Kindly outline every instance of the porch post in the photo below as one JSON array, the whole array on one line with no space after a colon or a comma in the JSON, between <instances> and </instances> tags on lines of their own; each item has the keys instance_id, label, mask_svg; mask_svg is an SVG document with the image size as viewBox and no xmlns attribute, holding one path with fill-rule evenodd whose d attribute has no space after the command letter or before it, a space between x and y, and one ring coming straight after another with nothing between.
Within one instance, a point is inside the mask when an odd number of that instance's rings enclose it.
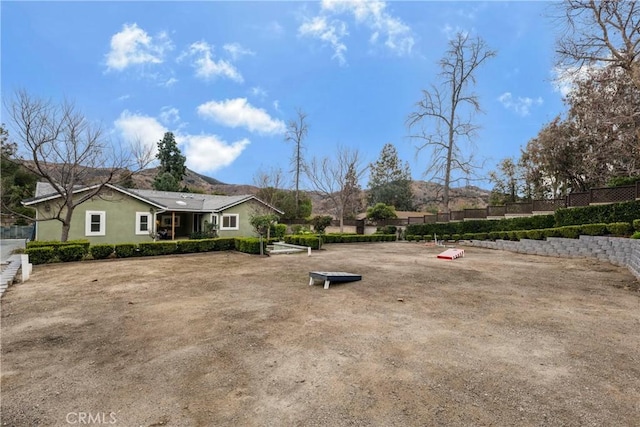
<instances>
[{"instance_id":1,"label":"porch post","mask_svg":"<svg viewBox=\"0 0 640 427\"><path fill-rule=\"evenodd\" d=\"M175 240L175 212L172 212L172 240Z\"/></svg>"}]
</instances>

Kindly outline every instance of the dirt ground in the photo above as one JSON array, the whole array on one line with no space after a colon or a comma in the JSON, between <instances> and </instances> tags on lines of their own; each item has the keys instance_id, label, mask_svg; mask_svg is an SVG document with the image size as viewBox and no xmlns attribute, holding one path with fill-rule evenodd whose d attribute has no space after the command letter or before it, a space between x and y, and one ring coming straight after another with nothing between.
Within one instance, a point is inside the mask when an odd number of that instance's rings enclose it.
<instances>
[{"instance_id":1,"label":"dirt ground","mask_svg":"<svg viewBox=\"0 0 640 427\"><path fill-rule=\"evenodd\" d=\"M307 258L306 254L261 257L235 253L214 253L36 266L30 281L9 288L2 299L2 338L2 426L34 426L100 424L123 426L547 426L637 426L640 418L640 297L634 277L625 269L591 260L538 257L467 247L465 258L449 261L435 259L441 249L401 242L387 243L331 245ZM308 287L309 271L343 271L362 274L363 281L333 285L325 291L321 284Z\"/></svg>"}]
</instances>

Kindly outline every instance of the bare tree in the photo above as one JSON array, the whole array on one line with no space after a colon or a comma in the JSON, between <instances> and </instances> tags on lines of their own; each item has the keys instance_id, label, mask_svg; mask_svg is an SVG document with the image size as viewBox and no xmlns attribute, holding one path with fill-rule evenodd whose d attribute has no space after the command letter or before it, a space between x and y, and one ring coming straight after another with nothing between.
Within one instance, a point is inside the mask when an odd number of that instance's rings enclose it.
<instances>
[{"instance_id":1,"label":"bare tree","mask_svg":"<svg viewBox=\"0 0 640 427\"><path fill-rule=\"evenodd\" d=\"M276 205L278 193L285 187L285 181L282 169L280 168L272 168L267 171L261 169L254 174L253 181L255 186L258 187L258 198L270 205L274 206Z\"/></svg>"},{"instance_id":2,"label":"bare tree","mask_svg":"<svg viewBox=\"0 0 640 427\"><path fill-rule=\"evenodd\" d=\"M296 215L298 215L299 205L300 200L299 195L300 178L305 166L303 155L304 147L303 143L308 133L308 126L306 122L307 114L300 109L296 109L297 117L289 121L287 125L287 130L285 134L285 141L290 142L294 144L294 152L291 161L295 178L295 197Z\"/></svg>"},{"instance_id":3,"label":"bare tree","mask_svg":"<svg viewBox=\"0 0 640 427\"><path fill-rule=\"evenodd\" d=\"M449 193L451 184L461 179L467 179L478 166L471 151L466 156L461 145L464 139L471 141L479 127L472 120L475 113L481 112L478 96L470 91L469 86L476 83L475 72L480 65L497 54L488 48L481 38L470 39L468 34L459 33L449 43L449 48L440 62L441 71L440 76L441 82L440 86L432 85L430 90L422 90L423 98L416 104L417 110L409 115L407 123L411 133L409 137L418 141L417 152L428 148L432 150L432 160L425 173L433 179L443 182L443 202L445 211L449 213ZM455 177L453 171L460 171L465 176Z\"/></svg>"},{"instance_id":4,"label":"bare tree","mask_svg":"<svg viewBox=\"0 0 640 427\"><path fill-rule=\"evenodd\" d=\"M345 208L354 202L354 198L359 196L353 187L354 180L357 182L367 168L362 166L359 151L342 147L338 147L334 156L320 159L315 158L305 167L305 171L313 189L331 201L336 218L340 221L340 230L342 233L344 225Z\"/></svg>"},{"instance_id":5,"label":"bare tree","mask_svg":"<svg viewBox=\"0 0 640 427\"><path fill-rule=\"evenodd\" d=\"M636 87L640 90L640 5L635 1L605 0L566 0L556 6L561 10L557 17L566 24L565 30L558 39L556 50L558 54L559 65L564 68L572 66L577 69L598 63L612 64L625 70L630 76Z\"/></svg>"},{"instance_id":6,"label":"bare tree","mask_svg":"<svg viewBox=\"0 0 640 427\"><path fill-rule=\"evenodd\" d=\"M143 168L145 151L134 147L133 152L141 157L136 157L126 150L114 145L107 139L104 129L99 125L91 122L71 103L66 101L59 104L30 96L26 91L18 91L6 107L15 129L15 135L21 151L25 156L22 163L26 168L48 183L60 197L59 202L51 203L47 217L40 220L59 220L62 224L61 241L67 241L74 210L77 206L94 197L99 196L105 185L114 181L122 171L133 165ZM76 191L82 186L89 186L88 190L80 192Z\"/></svg>"}]
</instances>

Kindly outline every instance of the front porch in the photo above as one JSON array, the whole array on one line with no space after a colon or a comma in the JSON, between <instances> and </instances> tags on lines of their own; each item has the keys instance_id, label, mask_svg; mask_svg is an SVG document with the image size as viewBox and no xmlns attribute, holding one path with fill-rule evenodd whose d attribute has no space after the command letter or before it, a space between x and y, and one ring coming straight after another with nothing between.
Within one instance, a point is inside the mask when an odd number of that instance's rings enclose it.
<instances>
[{"instance_id":1,"label":"front porch","mask_svg":"<svg viewBox=\"0 0 640 427\"><path fill-rule=\"evenodd\" d=\"M155 214L155 228L154 230L157 240L180 240L189 239L192 234L204 231L206 222L213 217L215 223L216 216L208 214L200 213L173 211L168 211Z\"/></svg>"}]
</instances>

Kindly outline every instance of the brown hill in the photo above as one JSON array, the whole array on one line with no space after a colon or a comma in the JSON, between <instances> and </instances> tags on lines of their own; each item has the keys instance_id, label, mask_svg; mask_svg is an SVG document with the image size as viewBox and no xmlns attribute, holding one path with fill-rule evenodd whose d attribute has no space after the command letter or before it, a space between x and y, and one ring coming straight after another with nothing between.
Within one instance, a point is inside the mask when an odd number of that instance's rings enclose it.
<instances>
[{"instance_id":1,"label":"brown hill","mask_svg":"<svg viewBox=\"0 0 640 427\"><path fill-rule=\"evenodd\" d=\"M260 188L251 185L227 184L187 169L187 173L182 183L193 191L211 194L235 195L246 194L257 194ZM442 198L442 186L436 183L421 181L412 181L412 189L414 197L414 204L417 211L443 211ZM485 208L488 204L490 191L473 186L454 188L450 189L450 210L458 210L466 208ZM333 212L330 200L315 191L307 191L312 200L313 215L325 215ZM152 188L152 182L157 172L156 168L143 170L132 178L138 188L148 189ZM366 200L366 189L362 197Z\"/></svg>"}]
</instances>

